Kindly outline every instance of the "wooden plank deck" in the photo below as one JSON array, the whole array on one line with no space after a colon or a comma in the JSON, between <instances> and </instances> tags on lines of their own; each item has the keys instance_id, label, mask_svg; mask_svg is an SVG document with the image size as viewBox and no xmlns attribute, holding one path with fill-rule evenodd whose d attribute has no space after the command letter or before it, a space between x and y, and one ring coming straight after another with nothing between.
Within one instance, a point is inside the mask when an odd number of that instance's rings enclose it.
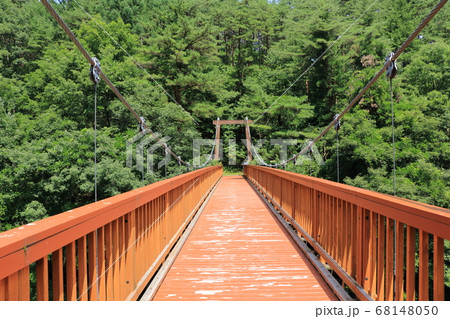
<instances>
[{"instance_id":1,"label":"wooden plank deck","mask_svg":"<svg viewBox=\"0 0 450 319\"><path fill-rule=\"evenodd\" d=\"M225 176L221 181L160 287L153 300L187 301L198 300L237 300L242 301L259 300L337 300L334 294L305 256L295 245L257 194L242 176Z\"/></svg>"}]
</instances>

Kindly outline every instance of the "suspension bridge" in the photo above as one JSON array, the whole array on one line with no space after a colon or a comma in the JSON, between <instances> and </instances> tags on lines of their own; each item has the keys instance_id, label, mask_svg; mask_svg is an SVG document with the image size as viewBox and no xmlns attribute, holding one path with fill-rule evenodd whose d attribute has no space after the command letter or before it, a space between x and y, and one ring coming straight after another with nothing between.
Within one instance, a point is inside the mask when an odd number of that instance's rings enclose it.
<instances>
[{"instance_id":1,"label":"suspension bridge","mask_svg":"<svg viewBox=\"0 0 450 319\"><path fill-rule=\"evenodd\" d=\"M450 239L450 210L317 178L276 169L304 153L330 129L338 126L338 122L387 69L391 80L395 73L395 60L434 16L448 1L443 0L436 6L398 50L390 55L383 67L342 112L338 114L324 131L306 147L286 161L275 165L267 165L250 145L249 119L232 124L244 124L248 138L247 152L260 160L261 165L244 165L243 176L223 176L222 166L207 166L209 160L197 168L177 155L151 131L144 119L137 114L101 70L98 60L91 57L47 1L41 1L91 64L91 78L96 86L101 77L111 88L139 122L142 132L149 133L180 162L193 171L1 233L0 238L0 300L177 300L430 300L446 300L445 282L444 241ZM220 133L219 118L216 123L216 140Z\"/></svg>"}]
</instances>

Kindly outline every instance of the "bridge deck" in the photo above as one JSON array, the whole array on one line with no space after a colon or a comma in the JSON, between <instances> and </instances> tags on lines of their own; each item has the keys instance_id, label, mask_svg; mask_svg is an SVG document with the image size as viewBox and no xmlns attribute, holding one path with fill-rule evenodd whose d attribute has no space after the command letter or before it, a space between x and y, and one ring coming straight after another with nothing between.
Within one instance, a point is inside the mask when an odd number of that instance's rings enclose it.
<instances>
[{"instance_id":1,"label":"bridge deck","mask_svg":"<svg viewBox=\"0 0 450 319\"><path fill-rule=\"evenodd\" d=\"M337 300L334 294L301 251L295 245L261 199L242 176L226 176L221 181L160 287L153 300L312 300Z\"/></svg>"}]
</instances>

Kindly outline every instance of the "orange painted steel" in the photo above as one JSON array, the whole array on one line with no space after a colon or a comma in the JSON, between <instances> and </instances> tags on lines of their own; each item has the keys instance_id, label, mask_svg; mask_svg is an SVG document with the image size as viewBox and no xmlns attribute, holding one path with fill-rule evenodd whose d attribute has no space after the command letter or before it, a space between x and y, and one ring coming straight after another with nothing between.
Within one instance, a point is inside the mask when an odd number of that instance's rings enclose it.
<instances>
[{"instance_id":1,"label":"orange painted steel","mask_svg":"<svg viewBox=\"0 0 450 319\"><path fill-rule=\"evenodd\" d=\"M249 179L273 198L288 215L287 218L295 222L300 233L332 268L355 293L358 297L364 297L357 292L362 287L374 300L403 300L406 292L406 300L444 300L444 240L450 240L450 210L325 180L271 168L249 165L244 167L244 173ZM429 260L433 260L433 296L429 296ZM419 271L415 270L416 253L419 257ZM433 258L428 247L433 240ZM416 233L419 233L419 245L416 249ZM420 287L415 287L416 278ZM295 196L291 196L293 188Z\"/></svg>"},{"instance_id":2,"label":"orange painted steel","mask_svg":"<svg viewBox=\"0 0 450 319\"><path fill-rule=\"evenodd\" d=\"M36 300L127 300L136 300L159 266L163 261L187 224L212 188L222 175L222 167L213 166L168 179L122 194L17 228L0 234L0 300L30 300L30 268L35 262Z\"/></svg>"},{"instance_id":3,"label":"orange painted steel","mask_svg":"<svg viewBox=\"0 0 450 319\"><path fill-rule=\"evenodd\" d=\"M296 246L259 196L242 176L225 176L218 185L156 294L153 300L170 300L175 301L190 300L336 300L335 295L306 257Z\"/></svg>"}]
</instances>

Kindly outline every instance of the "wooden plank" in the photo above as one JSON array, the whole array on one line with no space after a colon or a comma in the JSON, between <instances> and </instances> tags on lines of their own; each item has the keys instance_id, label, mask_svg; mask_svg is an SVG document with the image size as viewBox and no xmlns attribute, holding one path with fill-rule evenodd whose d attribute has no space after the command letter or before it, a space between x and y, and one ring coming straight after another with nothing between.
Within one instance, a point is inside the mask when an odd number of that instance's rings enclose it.
<instances>
[{"instance_id":1,"label":"wooden plank","mask_svg":"<svg viewBox=\"0 0 450 319\"><path fill-rule=\"evenodd\" d=\"M370 232L371 228L371 211L364 209L363 242L363 266L364 274L363 287L371 296L370 283L369 279L372 275L372 271L371 266L372 264L371 259L372 261L371 241L372 237Z\"/></svg>"},{"instance_id":2,"label":"wooden plank","mask_svg":"<svg viewBox=\"0 0 450 319\"><path fill-rule=\"evenodd\" d=\"M24 301L29 301L30 299L30 274L29 267L27 266L18 271L19 279L19 300Z\"/></svg>"},{"instance_id":3,"label":"wooden plank","mask_svg":"<svg viewBox=\"0 0 450 319\"><path fill-rule=\"evenodd\" d=\"M346 234L346 225L344 222L344 210L343 206L344 204L342 200L338 199L337 203L338 205L338 223L337 221L338 228L337 226L338 239L337 252L339 263L346 271L347 269L346 260L345 249L346 245L345 244L345 239L344 235Z\"/></svg>"},{"instance_id":4,"label":"wooden plank","mask_svg":"<svg viewBox=\"0 0 450 319\"><path fill-rule=\"evenodd\" d=\"M98 301L98 284L97 280L98 276L97 271L97 247L96 242L97 238L96 231L87 234L88 248L88 293L90 301Z\"/></svg>"},{"instance_id":5,"label":"wooden plank","mask_svg":"<svg viewBox=\"0 0 450 319\"><path fill-rule=\"evenodd\" d=\"M84 301L88 301L87 270L87 256L86 237L84 236L77 240L77 246L78 268L78 300Z\"/></svg>"},{"instance_id":6,"label":"wooden plank","mask_svg":"<svg viewBox=\"0 0 450 319\"><path fill-rule=\"evenodd\" d=\"M319 195L316 191L311 189L312 188L308 188L308 190L312 196L312 200L310 201L310 205L309 209L314 213L313 219L313 223L315 230L316 236L315 240L321 245L323 246L323 226L321 222L320 224L321 217L320 212L321 214L321 207Z\"/></svg>"},{"instance_id":7,"label":"wooden plank","mask_svg":"<svg viewBox=\"0 0 450 319\"><path fill-rule=\"evenodd\" d=\"M295 221L298 214L299 207L299 203L300 197L296 198L299 191L298 185L294 183L292 183L292 212L291 216ZM306 230L308 228L302 223ZM310 229L307 230L312 234ZM297 198L297 200L295 199Z\"/></svg>"},{"instance_id":8,"label":"wooden plank","mask_svg":"<svg viewBox=\"0 0 450 319\"><path fill-rule=\"evenodd\" d=\"M394 235L393 237L394 229L394 222L391 218L387 218L386 221L386 286L386 301L393 301L394 295Z\"/></svg>"},{"instance_id":9,"label":"wooden plank","mask_svg":"<svg viewBox=\"0 0 450 319\"><path fill-rule=\"evenodd\" d=\"M324 238L324 244L325 244L324 248L329 252L332 257L331 244L331 235L332 237L331 227L332 223L328 222L325 221L328 221L331 217L331 203L330 196L326 194L321 193L320 196L322 204L322 214L323 218L321 218L321 222L324 226L324 230L323 234Z\"/></svg>"},{"instance_id":10,"label":"wooden plank","mask_svg":"<svg viewBox=\"0 0 450 319\"><path fill-rule=\"evenodd\" d=\"M119 257L118 255L119 263L119 274L118 281L115 283L118 284L119 298L119 300L123 300L125 298L126 294L125 290L126 288L126 282L125 259L125 217L121 217L119 220L118 226L119 248Z\"/></svg>"},{"instance_id":11,"label":"wooden plank","mask_svg":"<svg viewBox=\"0 0 450 319\"><path fill-rule=\"evenodd\" d=\"M405 229L405 225L397 221L396 224L396 260L395 295L395 301L403 301L404 297L404 259L405 251L404 253L405 244L404 246L405 236L404 237Z\"/></svg>"},{"instance_id":12,"label":"wooden plank","mask_svg":"<svg viewBox=\"0 0 450 319\"><path fill-rule=\"evenodd\" d=\"M148 301L152 300L157 291L172 265L195 226L209 200L214 192L217 186L213 187L206 197L204 202L200 206L198 210L193 209L192 214L192 219L189 224L185 221L187 226L181 234L180 239L176 243L161 266L141 297L140 301Z\"/></svg>"},{"instance_id":13,"label":"wooden plank","mask_svg":"<svg viewBox=\"0 0 450 319\"><path fill-rule=\"evenodd\" d=\"M19 279L18 272L15 272L5 279L7 284L6 287L6 300L9 301L19 301Z\"/></svg>"},{"instance_id":14,"label":"wooden plank","mask_svg":"<svg viewBox=\"0 0 450 319\"><path fill-rule=\"evenodd\" d=\"M333 254L333 258L338 261L338 256L337 251L338 241L337 230L338 224L337 226L338 221L337 216L338 218L337 198L330 196L332 208L331 215L331 220L328 221L330 225L331 235L331 240L330 242L331 250Z\"/></svg>"},{"instance_id":15,"label":"wooden plank","mask_svg":"<svg viewBox=\"0 0 450 319\"><path fill-rule=\"evenodd\" d=\"M415 301L415 259L416 229L408 225L407 227L406 258L406 301Z\"/></svg>"},{"instance_id":16,"label":"wooden plank","mask_svg":"<svg viewBox=\"0 0 450 319\"><path fill-rule=\"evenodd\" d=\"M151 261L155 260L156 256L157 246L158 244L156 238L157 230L158 226L156 220L156 216L155 201L152 201L148 204L150 204L149 211L150 209L150 223L151 227L149 230L149 245L150 259Z\"/></svg>"},{"instance_id":17,"label":"wooden plank","mask_svg":"<svg viewBox=\"0 0 450 319\"><path fill-rule=\"evenodd\" d=\"M105 259L105 243L104 228L100 227L97 232L97 236L98 240L97 239L98 251L98 265L97 269L98 273L98 300L103 301L107 300L106 297L106 292Z\"/></svg>"},{"instance_id":18,"label":"wooden plank","mask_svg":"<svg viewBox=\"0 0 450 319\"><path fill-rule=\"evenodd\" d=\"M144 208L143 215L143 235L142 237L143 247L142 247L144 259L143 271L141 275L142 278L142 276L151 264L150 260L150 230L149 228L151 224L150 217L150 203L147 203Z\"/></svg>"},{"instance_id":19,"label":"wooden plank","mask_svg":"<svg viewBox=\"0 0 450 319\"><path fill-rule=\"evenodd\" d=\"M332 197L327 194L321 194L321 197L323 201L323 214L324 218L320 221L324 224L326 243L325 249L329 252L332 257L332 230L331 228L333 223L332 222L328 222L332 216L331 212L332 206L331 198Z\"/></svg>"},{"instance_id":20,"label":"wooden plank","mask_svg":"<svg viewBox=\"0 0 450 319\"><path fill-rule=\"evenodd\" d=\"M299 200L301 207L300 213L303 218L303 220L307 220L308 224L306 225L309 229L309 231L313 236L314 239L317 240L318 231L318 227L316 210L314 204L315 200L315 193L309 188L299 185L297 185L301 188L301 192L299 195ZM312 208L314 205L314 209Z\"/></svg>"},{"instance_id":21,"label":"wooden plank","mask_svg":"<svg viewBox=\"0 0 450 319\"><path fill-rule=\"evenodd\" d=\"M329 212L331 205L329 199L330 196L326 195L328 194L319 193L320 197L321 207L321 211L320 222L323 226L322 237L323 235L323 243L322 245L327 252L329 252L329 253L331 257L330 240L331 234L330 225L331 223L325 221L329 220L330 216L329 217Z\"/></svg>"},{"instance_id":22,"label":"wooden plank","mask_svg":"<svg viewBox=\"0 0 450 319\"><path fill-rule=\"evenodd\" d=\"M6 301L6 286L7 286L6 282L6 278L2 279L0 279L0 301Z\"/></svg>"},{"instance_id":23,"label":"wooden plank","mask_svg":"<svg viewBox=\"0 0 450 319\"><path fill-rule=\"evenodd\" d=\"M350 259L351 269L349 273L351 277L356 278L357 274L357 266L356 268L357 260L357 237L358 227L357 212L357 208L356 206L351 204L352 203L348 203L350 207L351 213L351 228L350 232L351 238L350 243L351 241L351 248L350 246L351 255Z\"/></svg>"},{"instance_id":24,"label":"wooden plank","mask_svg":"<svg viewBox=\"0 0 450 319\"><path fill-rule=\"evenodd\" d=\"M189 253L183 258L177 258L173 266L159 289L155 299L177 300L181 297L185 300L218 299L222 300L228 297L237 300L269 300L273 299L284 300L315 300L325 300L328 296L321 292L330 289L320 277L320 283L309 284L307 288L303 285L306 279L284 279L292 286L282 288L275 292L269 283L273 283L273 278L261 278L260 274L248 267L256 262L265 268L274 263L264 264L264 260L275 260L267 257L276 252L288 259L276 258L276 262L284 266L282 272L283 276L292 277L303 275L302 271L308 271L308 267L302 267L304 261L309 263L306 258L302 259L298 258L299 252L288 237L280 237L274 233L275 229L284 233L264 204L244 180L224 177L202 215L196 227L180 253L180 257L185 247ZM225 225L230 225L230 221L238 224L240 229L233 233L233 239L230 243L225 235L227 242L226 252L212 261L207 252L216 251L220 244L215 241L208 240L207 244L201 247L191 242L204 240L210 238L208 229L216 229ZM276 235L277 241L270 242L271 246L266 242L248 240L246 228L251 227L257 223L260 229L254 231L261 232L266 240ZM204 269L208 265L217 268L216 272L224 271L231 272L230 281L225 282L207 282L202 279L215 279L214 274L206 273ZM247 242L250 251L258 252L256 259L245 259L249 251L242 251L242 239ZM258 277L258 290L245 290L248 283L252 283ZM219 209L226 203L232 201L233 213ZM206 290L220 290L213 296L203 295L196 292ZM203 267L192 267L192 260L200 261ZM230 200L230 192L239 193L245 201L235 196ZM284 243L289 243L289 250L283 247ZM199 234L194 234L197 229L202 229ZM312 281L314 276L307 275ZM176 265L182 259L182 265ZM228 287L235 287L230 292ZM291 266L295 271L289 272ZM310 267L310 271L316 270Z\"/></svg>"},{"instance_id":25,"label":"wooden plank","mask_svg":"<svg viewBox=\"0 0 450 319\"><path fill-rule=\"evenodd\" d=\"M356 207L357 222L356 247L357 253L355 254L356 264L356 280L359 285L363 286L364 282L364 248L363 246L364 236L363 232L364 228L364 214L363 209L359 206Z\"/></svg>"},{"instance_id":26,"label":"wooden plank","mask_svg":"<svg viewBox=\"0 0 450 319\"><path fill-rule=\"evenodd\" d=\"M238 124L253 124L253 121L251 120L222 120L216 121L218 120L213 120L213 124L216 125L219 123L219 125L223 125Z\"/></svg>"},{"instance_id":27,"label":"wooden plank","mask_svg":"<svg viewBox=\"0 0 450 319\"><path fill-rule=\"evenodd\" d=\"M138 259L136 256L136 242L137 238L136 233L136 216L137 210L133 210L129 215L129 243L127 247L129 250L129 259L128 257L129 273L130 289L134 289L136 286L136 264L138 263Z\"/></svg>"},{"instance_id":28,"label":"wooden plank","mask_svg":"<svg viewBox=\"0 0 450 319\"><path fill-rule=\"evenodd\" d=\"M110 301L114 300L113 279L113 268L112 270L113 264L113 246L114 246L112 238L112 222L104 226L105 232L105 250L106 258L105 256L106 270L106 300Z\"/></svg>"},{"instance_id":29,"label":"wooden plank","mask_svg":"<svg viewBox=\"0 0 450 319\"><path fill-rule=\"evenodd\" d=\"M343 228L342 232L343 244L343 266L347 273L351 274L351 225L352 221L351 220L351 207L348 202L343 201L342 216L342 224Z\"/></svg>"},{"instance_id":30,"label":"wooden plank","mask_svg":"<svg viewBox=\"0 0 450 319\"><path fill-rule=\"evenodd\" d=\"M318 229L316 219L316 210L311 208L313 202L315 201L314 194L310 189L297 184L296 183L297 190L296 199L296 206L299 208L296 212L296 219L299 224L302 223L315 240L317 240L317 233Z\"/></svg>"},{"instance_id":31,"label":"wooden plank","mask_svg":"<svg viewBox=\"0 0 450 319\"><path fill-rule=\"evenodd\" d=\"M351 218L352 216L351 205L347 202L343 200L343 218L342 222L343 222L344 231L342 235L343 237L343 242L344 246L343 249L345 270L350 274L351 272L351 249L352 245L351 238L352 226L352 222Z\"/></svg>"},{"instance_id":32,"label":"wooden plank","mask_svg":"<svg viewBox=\"0 0 450 319\"><path fill-rule=\"evenodd\" d=\"M113 283L113 287L114 295L113 300L121 300L120 291L120 285L121 281L120 272L120 259L119 257L121 252L120 239L119 229L120 219L119 219L112 222L112 226L113 252L113 264L114 262L113 271L113 277L112 275Z\"/></svg>"},{"instance_id":33,"label":"wooden plank","mask_svg":"<svg viewBox=\"0 0 450 319\"><path fill-rule=\"evenodd\" d=\"M251 144L250 127L247 125L252 123L247 123L250 121L246 121L245 126L246 141L247 157L249 162L253 161L252 160Z\"/></svg>"},{"instance_id":34,"label":"wooden plank","mask_svg":"<svg viewBox=\"0 0 450 319\"><path fill-rule=\"evenodd\" d=\"M385 292L384 294L385 286L385 269L384 265L385 261L385 250L386 246L385 241L385 217L378 213L378 228L377 263L377 301L385 301Z\"/></svg>"},{"instance_id":35,"label":"wooden plank","mask_svg":"<svg viewBox=\"0 0 450 319\"><path fill-rule=\"evenodd\" d=\"M419 232L419 301L429 301L429 234L421 229Z\"/></svg>"},{"instance_id":36,"label":"wooden plank","mask_svg":"<svg viewBox=\"0 0 450 319\"><path fill-rule=\"evenodd\" d=\"M434 241L433 264L433 301L444 301L445 297L444 286L444 240L438 236L434 236Z\"/></svg>"},{"instance_id":37,"label":"wooden plank","mask_svg":"<svg viewBox=\"0 0 450 319\"><path fill-rule=\"evenodd\" d=\"M122 258L124 267L124 287L123 285L124 299L131 290L131 276L132 278L131 269L131 265L132 261L131 259L132 249L128 249L131 244L130 234L131 218L131 214L129 213L125 215L123 233L124 231L124 254Z\"/></svg>"},{"instance_id":38,"label":"wooden plank","mask_svg":"<svg viewBox=\"0 0 450 319\"><path fill-rule=\"evenodd\" d=\"M220 158L220 153L219 155L220 147L220 125L217 125L217 123L214 123L215 126L216 124L215 144L214 155L214 160L219 160Z\"/></svg>"},{"instance_id":39,"label":"wooden plank","mask_svg":"<svg viewBox=\"0 0 450 319\"><path fill-rule=\"evenodd\" d=\"M49 291L48 268L48 256L44 256L43 258L39 259L36 263L36 274L37 284L36 282L37 290L37 300L40 301L48 301L49 299Z\"/></svg>"},{"instance_id":40,"label":"wooden plank","mask_svg":"<svg viewBox=\"0 0 450 319\"><path fill-rule=\"evenodd\" d=\"M370 282L370 286L371 296L375 299L377 295L376 284L376 274L377 276L376 265L377 260L376 256L377 252L376 253L377 241L377 214L371 210L370 219L371 223L370 230L371 234L370 245L369 249L371 266L370 267L370 274L368 278Z\"/></svg>"},{"instance_id":41,"label":"wooden plank","mask_svg":"<svg viewBox=\"0 0 450 319\"><path fill-rule=\"evenodd\" d=\"M53 252L51 256L52 264L52 285L53 301L64 301L64 291L63 268L63 252L62 248Z\"/></svg>"},{"instance_id":42,"label":"wooden plank","mask_svg":"<svg viewBox=\"0 0 450 319\"><path fill-rule=\"evenodd\" d=\"M66 246L66 263L67 283L66 287L67 299L69 301L77 301L77 289L76 266L76 248L75 241Z\"/></svg>"},{"instance_id":43,"label":"wooden plank","mask_svg":"<svg viewBox=\"0 0 450 319\"><path fill-rule=\"evenodd\" d=\"M142 227L143 223L143 216L144 206L136 208L135 222L136 220L135 229L135 241L136 239L135 247L136 245L135 252L135 260L134 264L135 274L135 278L140 278L143 272L143 265L145 265L145 256L142 249L143 243L143 231Z\"/></svg>"}]
</instances>

